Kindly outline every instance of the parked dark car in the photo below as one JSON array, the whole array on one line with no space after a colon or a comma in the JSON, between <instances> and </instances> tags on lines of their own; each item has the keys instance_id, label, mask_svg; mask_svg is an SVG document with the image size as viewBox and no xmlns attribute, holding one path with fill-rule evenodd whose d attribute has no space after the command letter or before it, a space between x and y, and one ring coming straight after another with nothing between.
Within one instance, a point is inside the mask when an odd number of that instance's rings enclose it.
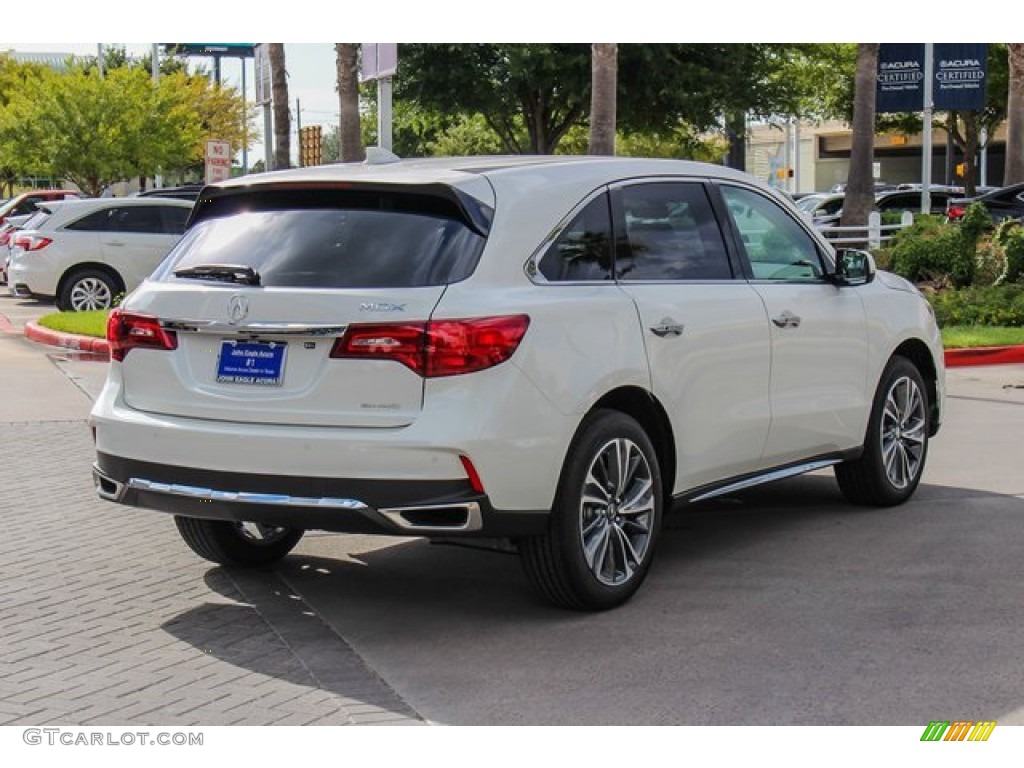
<instances>
[{"instance_id":1,"label":"parked dark car","mask_svg":"<svg viewBox=\"0 0 1024 768\"><path fill-rule=\"evenodd\" d=\"M962 218L969 206L975 202L983 203L994 221L1001 221L1005 219L1024 217L1024 182L1013 185L997 189L989 193L973 197L963 197L950 199L945 212L948 219L954 221Z\"/></svg>"},{"instance_id":2,"label":"parked dark car","mask_svg":"<svg viewBox=\"0 0 1024 768\"><path fill-rule=\"evenodd\" d=\"M915 191L899 191L882 193L876 197L875 209L882 213L901 213L905 211L909 211L916 214L921 211L921 193L919 189ZM940 215L947 213L947 206L950 200L955 199L958 193L945 189L937 189L933 188L929 190L930 196L930 213Z\"/></svg>"}]
</instances>

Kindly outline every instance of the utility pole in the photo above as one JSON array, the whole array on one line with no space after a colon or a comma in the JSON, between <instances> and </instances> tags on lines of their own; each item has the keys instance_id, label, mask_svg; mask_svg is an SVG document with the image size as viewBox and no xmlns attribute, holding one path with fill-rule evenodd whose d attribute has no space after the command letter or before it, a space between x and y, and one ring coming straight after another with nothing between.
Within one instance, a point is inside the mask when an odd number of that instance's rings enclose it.
<instances>
[{"instance_id":1,"label":"utility pole","mask_svg":"<svg viewBox=\"0 0 1024 768\"><path fill-rule=\"evenodd\" d=\"M151 69L154 88L158 86L160 77L159 54L159 48L158 44L152 44L152 62ZM164 180L162 174L157 173L154 177L154 188L162 188Z\"/></svg>"},{"instance_id":2,"label":"utility pole","mask_svg":"<svg viewBox=\"0 0 1024 768\"><path fill-rule=\"evenodd\" d=\"M934 43L926 43L924 57L924 78L923 99L924 121L922 143L922 172L921 213L926 214L930 213L931 205L931 196L930 192L932 169L932 143Z\"/></svg>"},{"instance_id":3,"label":"utility pole","mask_svg":"<svg viewBox=\"0 0 1024 768\"><path fill-rule=\"evenodd\" d=\"M99 79L104 79L104 47L102 43L97 43L97 57Z\"/></svg>"}]
</instances>

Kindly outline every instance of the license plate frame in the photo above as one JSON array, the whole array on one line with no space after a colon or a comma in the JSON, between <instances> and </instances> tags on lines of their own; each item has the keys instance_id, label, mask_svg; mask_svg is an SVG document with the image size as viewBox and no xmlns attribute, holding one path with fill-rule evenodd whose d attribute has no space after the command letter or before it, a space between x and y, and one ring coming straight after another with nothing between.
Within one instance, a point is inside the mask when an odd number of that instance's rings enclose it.
<instances>
[{"instance_id":1,"label":"license plate frame","mask_svg":"<svg viewBox=\"0 0 1024 768\"><path fill-rule=\"evenodd\" d=\"M287 353L287 343L283 342L252 340L222 339L216 369L216 379L217 383L236 384L250 386L282 386L284 377Z\"/></svg>"}]
</instances>

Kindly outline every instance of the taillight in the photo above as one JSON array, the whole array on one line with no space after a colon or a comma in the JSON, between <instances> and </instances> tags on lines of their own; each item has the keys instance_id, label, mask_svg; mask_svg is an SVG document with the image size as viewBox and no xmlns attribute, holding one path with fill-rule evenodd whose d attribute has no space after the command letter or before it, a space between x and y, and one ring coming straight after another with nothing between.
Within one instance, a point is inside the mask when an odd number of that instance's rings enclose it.
<instances>
[{"instance_id":1,"label":"taillight","mask_svg":"<svg viewBox=\"0 0 1024 768\"><path fill-rule=\"evenodd\" d=\"M36 235L20 235L14 238L13 244L17 247L21 248L28 252L41 250L51 243L52 239Z\"/></svg>"},{"instance_id":2,"label":"taillight","mask_svg":"<svg viewBox=\"0 0 1024 768\"><path fill-rule=\"evenodd\" d=\"M951 220L957 220L963 217L966 212L966 208L960 206L950 205L947 209L947 217Z\"/></svg>"},{"instance_id":3,"label":"taillight","mask_svg":"<svg viewBox=\"0 0 1024 768\"><path fill-rule=\"evenodd\" d=\"M118 308L111 312L107 322L106 335L109 344L111 359L119 361L123 361L128 351L134 348L143 348L165 350L173 350L177 348L177 337L175 332L164 329L155 317L126 312Z\"/></svg>"},{"instance_id":4,"label":"taillight","mask_svg":"<svg viewBox=\"0 0 1024 768\"><path fill-rule=\"evenodd\" d=\"M11 244L11 237L15 230L6 227L0 231L0 246L5 246Z\"/></svg>"},{"instance_id":5,"label":"taillight","mask_svg":"<svg viewBox=\"0 0 1024 768\"><path fill-rule=\"evenodd\" d=\"M405 365L418 374L427 378L465 374L490 368L510 358L517 348L529 325L529 317L525 315L433 321L423 323L398 323L351 325L335 343L331 353L331 358L395 360Z\"/></svg>"}]
</instances>

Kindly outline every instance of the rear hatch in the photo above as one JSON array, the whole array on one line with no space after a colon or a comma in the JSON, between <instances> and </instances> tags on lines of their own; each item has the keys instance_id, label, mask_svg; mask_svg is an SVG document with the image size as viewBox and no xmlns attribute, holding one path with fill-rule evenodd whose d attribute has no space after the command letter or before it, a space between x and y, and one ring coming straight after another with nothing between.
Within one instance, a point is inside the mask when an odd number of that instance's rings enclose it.
<instances>
[{"instance_id":1,"label":"rear hatch","mask_svg":"<svg viewBox=\"0 0 1024 768\"><path fill-rule=\"evenodd\" d=\"M415 330L427 322L449 283L467 278L475 267L486 238L489 209L449 186L405 187L373 185L315 188L289 186L237 190L200 201L187 233L150 280L126 304L121 320L123 339L144 339L138 349L131 340L122 362L125 401L130 407L152 413L252 423L371 427L393 427L411 424L422 409L424 382L414 363L401 354Z\"/></svg>"}]
</instances>

